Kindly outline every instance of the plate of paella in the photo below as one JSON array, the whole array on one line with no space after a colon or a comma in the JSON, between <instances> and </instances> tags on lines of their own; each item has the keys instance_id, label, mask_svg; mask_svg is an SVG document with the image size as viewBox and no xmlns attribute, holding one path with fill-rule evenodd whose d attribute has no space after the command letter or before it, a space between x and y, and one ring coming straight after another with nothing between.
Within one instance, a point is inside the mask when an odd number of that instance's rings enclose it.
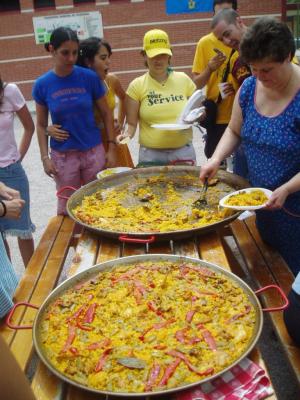
<instances>
[{"instance_id":1,"label":"plate of paella","mask_svg":"<svg viewBox=\"0 0 300 400\"><path fill-rule=\"evenodd\" d=\"M263 188L252 187L236 191L225 196L219 201L219 205L225 208L229 208L237 210L255 210L260 209L265 207L268 201L272 194L271 190Z\"/></svg>"},{"instance_id":2,"label":"plate of paella","mask_svg":"<svg viewBox=\"0 0 300 400\"><path fill-rule=\"evenodd\" d=\"M127 167L117 167L113 168L108 168L103 170L98 173L97 174L97 178L100 179L111 175L120 173L125 172L126 172L132 169L133 168Z\"/></svg>"}]
</instances>

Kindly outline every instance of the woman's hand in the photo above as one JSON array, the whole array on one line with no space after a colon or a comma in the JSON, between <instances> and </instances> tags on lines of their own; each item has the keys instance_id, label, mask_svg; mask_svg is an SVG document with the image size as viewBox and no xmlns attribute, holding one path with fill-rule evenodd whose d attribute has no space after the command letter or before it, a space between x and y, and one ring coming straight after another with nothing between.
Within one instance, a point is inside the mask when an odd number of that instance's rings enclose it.
<instances>
[{"instance_id":1,"label":"woman's hand","mask_svg":"<svg viewBox=\"0 0 300 400\"><path fill-rule=\"evenodd\" d=\"M286 185L283 185L281 186L275 190L273 192L271 196L266 204L266 209L273 210L279 209L283 207L284 204L289 193L288 189L284 186Z\"/></svg>"},{"instance_id":2,"label":"woman's hand","mask_svg":"<svg viewBox=\"0 0 300 400\"><path fill-rule=\"evenodd\" d=\"M43 165L45 173L52 178L56 175L57 175L58 172L53 163L50 157L45 157L43 160Z\"/></svg>"},{"instance_id":3,"label":"woman's hand","mask_svg":"<svg viewBox=\"0 0 300 400\"><path fill-rule=\"evenodd\" d=\"M18 199L20 199L20 195L19 191L16 190L5 185L4 183L0 182L0 196L7 200Z\"/></svg>"},{"instance_id":4,"label":"woman's hand","mask_svg":"<svg viewBox=\"0 0 300 400\"><path fill-rule=\"evenodd\" d=\"M116 145L115 144L111 144L110 143L109 148L106 154L106 165L105 163L106 168L112 168L116 166L116 155L115 148L110 147L112 146L116 147Z\"/></svg>"},{"instance_id":5,"label":"woman's hand","mask_svg":"<svg viewBox=\"0 0 300 400\"><path fill-rule=\"evenodd\" d=\"M69 137L70 136L68 132L62 129L61 130L61 125L54 124L52 125L47 127L46 131L48 135L58 141L62 142L66 141Z\"/></svg>"},{"instance_id":6,"label":"woman's hand","mask_svg":"<svg viewBox=\"0 0 300 400\"><path fill-rule=\"evenodd\" d=\"M16 219L20 218L22 209L25 203L25 201L19 198L15 198L11 200L5 200L3 201L6 207L6 211L5 218L11 218Z\"/></svg>"},{"instance_id":7,"label":"woman's hand","mask_svg":"<svg viewBox=\"0 0 300 400\"><path fill-rule=\"evenodd\" d=\"M117 144L125 144L129 143L129 142L131 138L128 133L128 131L126 131L122 133L117 136L116 139Z\"/></svg>"},{"instance_id":8,"label":"woman's hand","mask_svg":"<svg viewBox=\"0 0 300 400\"><path fill-rule=\"evenodd\" d=\"M216 159L212 158L210 158L207 163L202 166L201 165L200 175L199 177L201 182L204 183L205 179L208 178L208 180L214 177L220 165L220 161Z\"/></svg>"}]
</instances>

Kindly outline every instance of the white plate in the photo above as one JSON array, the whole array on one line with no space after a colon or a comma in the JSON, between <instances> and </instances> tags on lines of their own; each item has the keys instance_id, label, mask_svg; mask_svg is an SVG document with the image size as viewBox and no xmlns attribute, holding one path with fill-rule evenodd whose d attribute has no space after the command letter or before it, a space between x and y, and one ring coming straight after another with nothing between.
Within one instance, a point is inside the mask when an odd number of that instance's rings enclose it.
<instances>
[{"instance_id":1,"label":"white plate","mask_svg":"<svg viewBox=\"0 0 300 400\"><path fill-rule=\"evenodd\" d=\"M250 187L252 188L247 188L233 192L227 195L220 200L219 203L220 206L237 210L256 210L265 207L265 203L261 205L255 206L234 206L225 204L226 200L230 197L234 195L236 195L242 192L247 192L247 193L251 192L255 190L259 190L263 191L268 198L270 198L272 191L268 189L262 188L256 188Z\"/></svg>"},{"instance_id":2,"label":"white plate","mask_svg":"<svg viewBox=\"0 0 300 400\"><path fill-rule=\"evenodd\" d=\"M133 168L127 167L117 167L115 168L111 168L105 169L97 173L97 178L100 179L114 174L128 171L132 169Z\"/></svg>"},{"instance_id":3,"label":"white plate","mask_svg":"<svg viewBox=\"0 0 300 400\"><path fill-rule=\"evenodd\" d=\"M152 124L151 127L157 129L171 131L181 130L185 130L191 128L192 126L192 124L174 123L170 123L168 124Z\"/></svg>"}]
</instances>

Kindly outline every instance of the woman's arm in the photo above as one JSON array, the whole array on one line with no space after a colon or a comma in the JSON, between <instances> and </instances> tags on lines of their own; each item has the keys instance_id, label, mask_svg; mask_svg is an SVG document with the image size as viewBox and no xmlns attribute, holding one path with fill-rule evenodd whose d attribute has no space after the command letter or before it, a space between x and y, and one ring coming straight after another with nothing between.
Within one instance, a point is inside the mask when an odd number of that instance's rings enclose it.
<instances>
[{"instance_id":1,"label":"woman's arm","mask_svg":"<svg viewBox=\"0 0 300 400\"><path fill-rule=\"evenodd\" d=\"M95 103L96 103L97 107L101 113L104 124L105 130L107 134L108 142L107 163L106 162L107 167L114 167L116 163L116 159L115 148L116 144L115 139L113 123L113 118L111 110L110 110L105 96L100 97L102 98L97 99Z\"/></svg>"},{"instance_id":2,"label":"woman's arm","mask_svg":"<svg viewBox=\"0 0 300 400\"><path fill-rule=\"evenodd\" d=\"M205 165L201 167L200 176L200 180L204 182L205 178L212 178L216 173L221 162L227 157L236 149L240 142L240 132L243 122L242 111L239 104L239 91L238 91L234 101L231 117L231 119L228 126L223 134L221 139L218 144L216 149L212 156Z\"/></svg>"},{"instance_id":3,"label":"woman's arm","mask_svg":"<svg viewBox=\"0 0 300 400\"><path fill-rule=\"evenodd\" d=\"M120 127L121 128L124 122L125 116L125 102L126 94L124 89L123 88L119 79L116 75L110 73L109 77L112 83L114 90L115 93L118 98L119 102L118 103L118 123Z\"/></svg>"},{"instance_id":4,"label":"woman's arm","mask_svg":"<svg viewBox=\"0 0 300 400\"><path fill-rule=\"evenodd\" d=\"M120 144L124 139L133 137L136 131L136 128L138 123L139 113L140 103L127 95L126 96L125 104L126 112L126 116L127 128L125 132L121 133L122 134L117 137L117 140Z\"/></svg>"},{"instance_id":5,"label":"woman's arm","mask_svg":"<svg viewBox=\"0 0 300 400\"><path fill-rule=\"evenodd\" d=\"M20 120L23 126L24 130L20 143L19 147L19 151L21 156L22 161L27 152L30 145L31 141L34 131L34 125L33 120L26 104L20 109L16 113Z\"/></svg>"},{"instance_id":6,"label":"woman's arm","mask_svg":"<svg viewBox=\"0 0 300 400\"><path fill-rule=\"evenodd\" d=\"M46 130L48 123L48 109L44 106L36 103L37 129L37 134L40 151L42 161L45 173L49 176L52 177L57 174L57 172L49 156L48 151L48 138Z\"/></svg>"}]
</instances>

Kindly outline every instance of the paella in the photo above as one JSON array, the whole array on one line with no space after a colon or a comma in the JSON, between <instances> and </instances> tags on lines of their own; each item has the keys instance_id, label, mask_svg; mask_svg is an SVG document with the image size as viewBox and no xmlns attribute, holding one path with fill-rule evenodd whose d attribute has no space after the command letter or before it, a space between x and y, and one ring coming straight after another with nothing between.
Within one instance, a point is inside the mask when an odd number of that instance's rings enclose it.
<instances>
[{"instance_id":1,"label":"paella","mask_svg":"<svg viewBox=\"0 0 300 400\"><path fill-rule=\"evenodd\" d=\"M102 272L62 293L49 304L42 316L40 328L40 338L44 353L54 368L70 379L84 386L102 391L136 393L153 392L187 385L200 381L225 369L244 353L253 337L255 321L255 309L247 295L239 285L227 275L192 262L158 261L153 260L124 264Z\"/></svg>"},{"instance_id":2,"label":"paella","mask_svg":"<svg viewBox=\"0 0 300 400\"><path fill-rule=\"evenodd\" d=\"M232 206L259 206L264 204L268 201L268 197L266 196L265 192L259 189L255 189L257 190L245 191L239 191L239 193L235 194L229 196L224 203L224 204Z\"/></svg>"},{"instance_id":3,"label":"paella","mask_svg":"<svg viewBox=\"0 0 300 400\"><path fill-rule=\"evenodd\" d=\"M232 191L232 187L224 183L219 186L217 180L210 184L207 194L208 206L200 209L194 207L193 203L199 196L201 189L199 182L194 176L184 175L166 181L165 177L158 175L133 180L114 187L99 189L91 194L84 196L83 200L72 209L72 213L79 221L92 227L110 231L135 232L167 232L179 230L188 230L216 223L233 214L229 209L219 209L218 204L221 197Z\"/></svg>"}]
</instances>

